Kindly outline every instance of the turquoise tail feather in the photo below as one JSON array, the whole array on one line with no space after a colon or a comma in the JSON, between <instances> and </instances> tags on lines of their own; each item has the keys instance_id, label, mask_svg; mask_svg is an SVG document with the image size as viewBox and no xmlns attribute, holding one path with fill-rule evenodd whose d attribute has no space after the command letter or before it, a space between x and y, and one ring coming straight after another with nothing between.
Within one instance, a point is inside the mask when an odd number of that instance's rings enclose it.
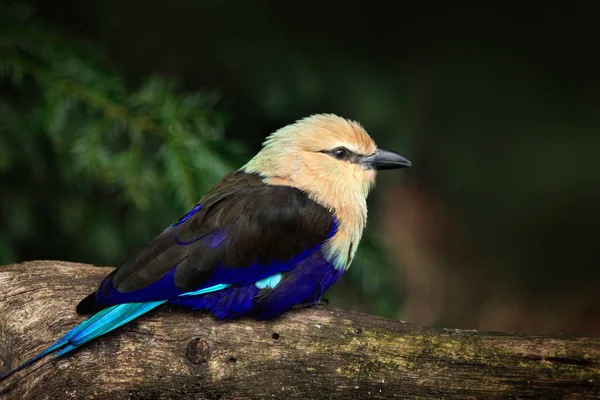
<instances>
[{"instance_id":1,"label":"turquoise tail feather","mask_svg":"<svg viewBox=\"0 0 600 400\"><path fill-rule=\"evenodd\" d=\"M6 374L0 377L0 382L31 364L47 355L57 351L53 358L57 358L96 338L117 328L127 323L166 302L166 300L149 302L139 303L125 303L109 307L100 311L78 325L51 346Z\"/></svg>"},{"instance_id":2,"label":"turquoise tail feather","mask_svg":"<svg viewBox=\"0 0 600 400\"><path fill-rule=\"evenodd\" d=\"M93 319L97 314L88 320L83 322L80 326L84 324L86 325L72 334L68 339L69 344L78 347L129 322L166 302L165 299L160 301L137 303L125 303L110 307L106 313L100 317L88 323L87 322Z\"/></svg>"},{"instance_id":3,"label":"turquoise tail feather","mask_svg":"<svg viewBox=\"0 0 600 400\"><path fill-rule=\"evenodd\" d=\"M44 357L49 354L55 351L64 345L64 343L58 343L58 342L48 348L37 355L26 361L17 367L5 374L0 377L0 382L6 379L15 373L23 369Z\"/></svg>"}]
</instances>

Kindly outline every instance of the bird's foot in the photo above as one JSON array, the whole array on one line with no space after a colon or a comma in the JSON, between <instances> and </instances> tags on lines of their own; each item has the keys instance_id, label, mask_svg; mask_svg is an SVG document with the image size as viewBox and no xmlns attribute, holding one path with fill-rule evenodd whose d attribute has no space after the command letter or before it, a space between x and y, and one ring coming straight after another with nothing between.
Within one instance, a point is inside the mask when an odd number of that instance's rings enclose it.
<instances>
[{"instance_id":1,"label":"bird's foot","mask_svg":"<svg viewBox=\"0 0 600 400\"><path fill-rule=\"evenodd\" d=\"M318 306L327 307L329 304L329 300L327 298L323 298L319 300L319 302L315 305Z\"/></svg>"},{"instance_id":2,"label":"bird's foot","mask_svg":"<svg viewBox=\"0 0 600 400\"><path fill-rule=\"evenodd\" d=\"M301 306L304 307L326 307L329 305L329 301L327 298L323 298L316 302L313 301L311 302L302 303Z\"/></svg>"},{"instance_id":3,"label":"bird's foot","mask_svg":"<svg viewBox=\"0 0 600 400\"><path fill-rule=\"evenodd\" d=\"M314 301L308 301L297 305L293 308L299 309L306 308L327 307L329 304L329 300L325 298L323 298L316 302Z\"/></svg>"}]
</instances>

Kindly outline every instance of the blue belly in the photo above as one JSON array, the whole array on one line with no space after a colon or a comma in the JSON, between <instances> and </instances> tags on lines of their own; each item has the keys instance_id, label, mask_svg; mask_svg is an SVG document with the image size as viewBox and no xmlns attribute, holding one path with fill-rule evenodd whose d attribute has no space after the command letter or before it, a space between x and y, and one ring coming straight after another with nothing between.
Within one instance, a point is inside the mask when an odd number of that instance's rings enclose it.
<instances>
[{"instance_id":1,"label":"blue belly","mask_svg":"<svg viewBox=\"0 0 600 400\"><path fill-rule=\"evenodd\" d=\"M321 251L317 251L297 264L292 270L281 274L281 278L272 289L269 285L259 285L231 286L219 291L193 296L180 297L169 301L169 303L191 308L208 310L218 319L226 319L244 316L248 315L260 320L275 317L296 305L304 303L315 304L319 302L323 294L343 274L343 269L335 269L332 263L325 260Z\"/></svg>"}]
</instances>

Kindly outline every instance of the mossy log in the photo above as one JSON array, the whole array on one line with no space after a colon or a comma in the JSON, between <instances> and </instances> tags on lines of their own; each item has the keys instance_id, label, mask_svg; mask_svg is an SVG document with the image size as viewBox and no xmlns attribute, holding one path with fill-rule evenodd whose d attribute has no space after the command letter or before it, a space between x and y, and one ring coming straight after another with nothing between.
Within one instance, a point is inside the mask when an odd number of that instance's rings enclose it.
<instances>
[{"instance_id":1,"label":"mossy log","mask_svg":"<svg viewBox=\"0 0 600 400\"><path fill-rule=\"evenodd\" d=\"M598 398L600 394L600 337L478 332L452 329L434 329L326 307L302 308L288 312L276 320L262 322L246 319L224 322L215 320L205 313L167 306L158 309L60 359L34 364L0 384L4 399L245 399L283 398L287 399L444 398L526 399ZM0 375L43 349L83 319L73 311L78 301L91 292L110 269L80 264L49 261L38 261L0 267Z\"/></svg>"}]
</instances>

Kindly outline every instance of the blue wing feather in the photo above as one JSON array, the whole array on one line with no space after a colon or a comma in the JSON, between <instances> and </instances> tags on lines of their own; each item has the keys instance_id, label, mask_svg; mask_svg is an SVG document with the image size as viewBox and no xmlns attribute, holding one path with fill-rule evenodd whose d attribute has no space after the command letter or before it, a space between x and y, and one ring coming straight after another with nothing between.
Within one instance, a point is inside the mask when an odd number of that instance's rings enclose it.
<instances>
[{"instance_id":1,"label":"blue wing feather","mask_svg":"<svg viewBox=\"0 0 600 400\"><path fill-rule=\"evenodd\" d=\"M252 284L275 274L287 272L316 252L320 251L323 244L334 235L338 227L336 219L330 211L312 200L300 189L284 186L272 186L264 183L261 176L239 171L230 175L214 188L191 210L168 228L106 278L101 284L94 299L97 309L125 302L155 301L176 298L184 293L200 291L217 285L243 286Z\"/></svg>"},{"instance_id":2,"label":"blue wing feather","mask_svg":"<svg viewBox=\"0 0 600 400\"><path fill-rule=\"evenodd\" d=\"M121 292L114 285L112 279L105 279L97 291L96 299L100 304L111 305L129 302L136 302L155 301L176 298L190 292L201 292L209 288L221 286L241 286L252 285L273 275L290 271L304 260L309 258L314 254L321 251L322 242L313 247L305 250L287 260L282 261L274 260L269 263L254 262L249 266L242 268L229 268L220 263L213 271L211 275L201 286L190 291L185 291L175 285L175 276L177 265L168 270L160 279L141 289L130 292ZM328 238L332 237L337 230L338 223L334 218L334 223ZM224 247L224 239L216 240Z\"/></svg>"}]
</instances>

